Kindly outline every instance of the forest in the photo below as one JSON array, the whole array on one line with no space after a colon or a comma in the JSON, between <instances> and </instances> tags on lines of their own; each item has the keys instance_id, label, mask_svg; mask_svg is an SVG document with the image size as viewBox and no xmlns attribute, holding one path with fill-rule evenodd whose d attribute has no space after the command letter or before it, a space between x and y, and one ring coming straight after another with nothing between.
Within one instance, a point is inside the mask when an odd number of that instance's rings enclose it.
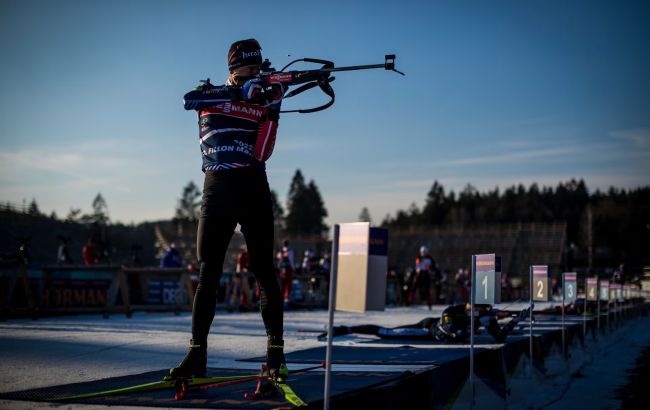
<instances>
[{"instance_id":1,"label":"forest","mask_svg":"<svg viewBox=\"0 0 650 410\"><path fill-rule=\"evenodd\" d=\"M502 190L498 188L485 192L480 192L470 184L457 194L453 191L446 192L444 187L435 180L426 196L425 202L421 210L413 203L407 210L397 210L394 216L387 215L381 225L390 228L401 228L433 226L441 227L460 226L467 227L494 224L549 222L567 222L567 245L578 250L588 264L589 254L594 258L638 267L650 264L650 187L627 189L611 188L605 192L597 190L591 193L584 181L572 179L566 182L560 182L554 187L541 187L533 183L527 189L524 185L512 186Z\"/></svg>"},{"instance_id":2,"label":"forest","mask_svg":"<svg viewBox=\"0 0 650 410\"><path fill-rule=\"evenodd\" d=\"M519 223L543 223L566 222L567 251L580 266L596 266L600 263L633 266L639 268L650 264L650 186L628 189L611 188L606 191L590 191L583 180L572 179L552 187L533 184L527 187L520 185L481 192L469 184L458 193L452 190L447 191L441 183L434 180L421 208L414 203L385 217L379 225L393 230L424 229L431 227L472 227ZM327 238L329 228L324 221L327 216L326 202L313 179L308 182L299 168L292 178L284 208L272 190L277 237L305 236ZM85 214L73 207L65 218L60 219L54 213L47 217L40 210L34 198L23 210L17 210L8 204L1 210L9 214L13 212L36 217L33 222L45 219L89 226L110 226L136 230L151 223L127 226L109 220L107 201L98 193L92 203L92 212ZM171 221L197 222L199 214L201 191L195 183L189 182L182 190ZM360 211L359 220L370 220L368 207Z\"/></svg>"}]
</instances>

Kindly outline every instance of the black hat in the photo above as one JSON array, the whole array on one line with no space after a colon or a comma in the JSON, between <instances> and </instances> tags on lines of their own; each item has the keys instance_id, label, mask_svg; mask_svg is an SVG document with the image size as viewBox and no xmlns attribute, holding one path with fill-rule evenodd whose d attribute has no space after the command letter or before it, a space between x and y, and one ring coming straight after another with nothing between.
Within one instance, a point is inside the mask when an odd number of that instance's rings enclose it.
<instances>
[{"instance_id":1,"label":"black hat","mask_svg":"<svg viewBox=\"0 0 650 410\"><path fill-rule=\"evenodd\" d=\"M228 54L228 68L231 70L244 66L251 65L261 65L262 63L261 47L256 39L247 39L245 40L241 40L236 42L231 45Z\"/></svg>"}]
</instances>

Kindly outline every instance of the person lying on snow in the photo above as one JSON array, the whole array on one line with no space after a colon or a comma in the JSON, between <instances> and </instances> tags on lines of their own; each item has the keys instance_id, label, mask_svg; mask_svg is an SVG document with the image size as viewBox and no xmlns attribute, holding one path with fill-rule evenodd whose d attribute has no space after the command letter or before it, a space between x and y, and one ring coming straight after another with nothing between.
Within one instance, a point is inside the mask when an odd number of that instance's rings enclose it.
<instances>
[{"instance_id":1,"label":"person lying on snow","mask_svg":"<svg viewBox=\"0 0 650 410\"><path fill-rule=\"evenodd\" d=\"M445 342L464 342L470 337L470 304L456 304L448 307L443 311L440 318L428 317L414 324L390 328L374 325L336 326L333 330L333 335L338 336L350 334L366 334L378 336L383 339L422 340ZM510 317L510 313L493 308L489 305L475 305L475 332L483 325L489 334L499 343L504 341L508 335L520 321L525 319L529 314L530 308L524 309L503 326L498 323L498 319ZM318 336L319 341L327 338L327 332Z\"/></svg>"}]
</instances>

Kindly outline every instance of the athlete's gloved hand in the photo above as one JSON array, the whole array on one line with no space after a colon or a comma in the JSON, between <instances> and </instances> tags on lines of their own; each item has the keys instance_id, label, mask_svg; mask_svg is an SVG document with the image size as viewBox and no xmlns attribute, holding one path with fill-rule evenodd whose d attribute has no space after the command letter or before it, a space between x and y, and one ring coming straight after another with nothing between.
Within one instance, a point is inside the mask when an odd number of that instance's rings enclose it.
<instances>
[{"instance_id":1,"label":"athlete's gloved hand","mask_svg":"<svg viewBox=\"0 0 650 410\"><path fill-rule=\"evenodd\" d=\"M257 77L247 81L242 87L242 97L244 101L256 104L265 105L267 102L267 98L265 94L265 88L268 84L262 77Z\"/></svg>"},{"instance_id":2,"label":"athlete's gloved hand","mask_svg":"<svg viewBox=\"0 0 650 410\"><path fill-rule=\"evenodd\" d=\"M266 107L268 110L268 119L274 121L278 121L281 107L281 103L285 92L283 85L279 83L273 83L265 89L265 95L267 100Z\"/></svg>"},{"instance_id":3,"label":"athlete's gloved hand","mask_svg":"<svg viewBox=\"0 0 650 410\"><path fill-rule=\"evenodd\" d=\"M265 95L267 99L267 107L269 108L275 105L279 105L283 98L285 91L284 86L280 83L272 83L265 88Z\"/></svg>"},{"instance_id":4,"label":"athlete's gloved hand","mask_svg":"<svg viewBox=\"0 0 650 410\"><path fill-rule=\"evenodd\" d=\"M518 315L518 316L513 319L517 323L524 320L529 316L530 312L530 307L527 308L522 310Z\"/></svg>"}]
</instances>

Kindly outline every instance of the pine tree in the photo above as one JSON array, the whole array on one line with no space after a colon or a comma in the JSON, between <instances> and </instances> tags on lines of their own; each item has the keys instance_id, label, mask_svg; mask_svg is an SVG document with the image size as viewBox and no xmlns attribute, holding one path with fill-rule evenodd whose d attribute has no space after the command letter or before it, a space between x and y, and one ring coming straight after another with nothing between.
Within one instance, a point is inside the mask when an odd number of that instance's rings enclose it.
<instances>
[{"instance_id":1,"label":"pine tree","mask_svg":"<svg viewBox=\"0 0 650 410\"><path fill-rule=\"evenodd\" d=\"M292 179L287 198L287 215L285 219L285 227L288 233L301 233L303 229L304 216L306 212L305 204L303 202L304 195L306 188L303 176L299 168L297 169Z\"/></svg>"},{"instance_id":2,"label":"pine tree","mask_svg":"<svg viewBox=\"0 0 650 410\"><path fill-rule=\"evenodd\" d=\"M425 225L442 225L446 217L448 210L448 203L445 197L444 187L435 180L428 194L424 208L422 210L422 218Z\"/></svg>"},{"instance_id":3,"label":"pine tree","mask_svg":"<svg viewBox=\"0 0 650 410\"><path fill-rule=\"evenodd\" d=\"M324 223L324 219L328 216L322 197L314 181L311 179L307 187L307 197L310 211L307 232L314 234L322 234L328 230L328 226Z\"/></svg>"},{"instance_id":4,"label":"pine tree","mask_svg":"<svg viewBox=\"0 0 650 410\"><path fill-rule=\"evenodd\" d=\"M42 216L42 213L41 213L37 204L34 198L33 198L29 205L27 212L29 215L34 216Z\"/></svg>"},{"instance_id":5,"label":"pine tree","mask_svg":"<svg viewBox=\"0 0 650 410\"><path fill-rule=\"evenodd\" d=\"M367 207L363 207L359 215L358 220L361 222L366 222L370 223L372 222L370 213L368 208Z\"/></svg>"},{"instance_id":6,"label":"pine tree","mask_svg":"<svg viewBox=\"0 0 650 410\"><path fill-rule=\"evenodd\" d=\"M178 201L178 205L176 209L175 219L182 221L194 222L198 220L200 213L200 200L197 199L201 197L201 192L197 186L192 180L183 189L182 196Z\"/></svg>"},{"instance_id":7,"label":"pine tree","mask_svg":"<svg viewBox=\"0 0 650 410\"><path fill-rule=\"evenodd\" d=\"M92 203L93 214L91 216L92 221L101 225L105 225L109 222L108 207L106 202L101 193L98 193L94 199Z\"/></svg>"},{"instance_id":8,"label":"pine tree","mask_svg":"<svg viewBox=\"0 0 650 410\"><path fill-rule=\"evenodd\" d=\"M300 169L297 169L292 179L289 190L287 200L287 209L291 208L292 201L297 197L301 196L306 187L305 183L304 178Z\"/></svg>"},{"instance_id":9,"label":"pine tree","mask_svg":"<svg viewBox=\"0 0 650 410\"><path fill-rule=\"evenodd\" d=\"M321 195L314 181L310 181L309 184L305 185L304 178L299 168L295 173L290 186L289 193L287 199L287 215L285 219L286 227L286 231L291 234L321 234L328 229L323 220L327 214Z\"/></svg>"},{"instance_id":10,"label":"pine tree","mask_svg":"<svg viewBox=\"0 0 650 410\"><path fill-rule=\"evenodd\" d=\"M66 222L79 222L80 219L81 209L77 208L70 208L68 215L66 217Z\"/></svg>"}]
</instances>

